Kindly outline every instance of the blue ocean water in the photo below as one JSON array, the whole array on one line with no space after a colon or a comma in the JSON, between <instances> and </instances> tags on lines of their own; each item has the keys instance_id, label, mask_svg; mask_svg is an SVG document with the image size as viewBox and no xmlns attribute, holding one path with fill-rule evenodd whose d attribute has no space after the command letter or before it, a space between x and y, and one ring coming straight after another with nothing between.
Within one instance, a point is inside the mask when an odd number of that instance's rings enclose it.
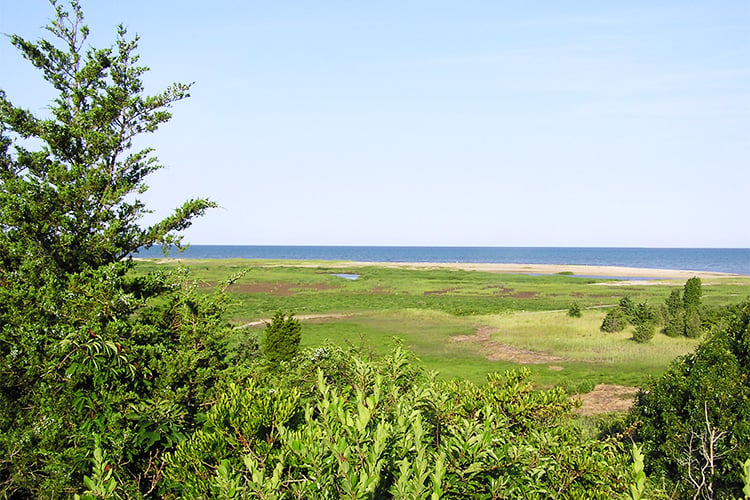
<instances>
[{"instance_id":1,"label":"blue ocean water","mask_svg":"<svg viewBox=\"0 0 750 500\"><path fill-rule=\"evenodd\" d=\"M557 264L593 265L722 272L750 275L750 249L627 248L573 247L402 247L380 246L242 246L220 245L192 245L179 255L173 251L168 256L190 259L220 259L231 258L317 260L338 260L368 262L429 262ZM140 251L138 257L164 257L160 247Z\"/></svg>"}]
</instances>

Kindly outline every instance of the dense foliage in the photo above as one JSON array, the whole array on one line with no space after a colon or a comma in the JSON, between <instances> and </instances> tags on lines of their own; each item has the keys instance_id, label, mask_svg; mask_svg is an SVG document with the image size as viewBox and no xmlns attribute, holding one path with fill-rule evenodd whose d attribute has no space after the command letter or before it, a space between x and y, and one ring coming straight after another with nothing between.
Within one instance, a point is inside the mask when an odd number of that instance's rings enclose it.
<instances>
[{"instance_id":1,"label":"dense foliage","mask_svg":"<svg viewBox=\"0 0 750 500\"><path fill-rule=\"evenodd\" d=\"M270 362L277 363L283 361L289 361L297 354L301 338L301 334L302 324L291 314L288 316L281 312L277 312L272 319L270 323L266 323L265 334L265 356Z\"/></svg>"},{"instance_id":2,"label":"dense foliage","mask_svg":"<svg viewBox=\"0 0 750 500\"><path fill-rule=\"evenodd\" d=\"M625 493L630 480L628 460L619 441L593 439L569 419L572 403L561 389L534 391L526 369L491 376L482 387L465 382L440 382L422 371L398 345L392 354L374 362L334 347L307 350L285 369L283 374L270 380L254 378L242 385L231 384L208 411L204 425L182 441L166 459L165 482L172 493L191 498L391 498L611 498Z\"/></svg>"},{"instance_id":3,"label":"dense foliage","mask_svg":"<svg viewBox=\"0 0 750 500\"><path fill-rule=\"evenodd\" d=\"M733 317L729 328L715 331L700 345L696 352L676 360L663 376L647 384L638 395L631 417L638 423L637 438L643 442L647 470L652 476L663 477L675 485L681 497L695 494L703 498L726 497L738 494L743 485L738 466L750 456L750 300L733 309Z\"/></svg>"},{"instance_id":4,"label":"dense foliage","mask_svg":"<svg viewBox=\"0 0 750 500\"><path fill-rule=\"evenodd\" d=\"M702 282L697 276L686 280L683 293L678 289L673 289L661 308L659 313L645 302L636 304L630 297L626 296L621 299L617 307L610 310L605 317L600 328L603 332L615 332L622 331L628 323L633 325L634 329L632 339L640 343L647 342L654 336L657 324L663 323L662 333L672 337L683 336L691 338L699 338L706 330L717 326L721 328L726 325L721 321L727 313L718 309L711 309L704 307L701 301L702 293Z\"/></svg>"},{"instance_id":5,"label":"dense foliage","mask_svg":"<svg viewBox=\"0 0 750 500\"><path fill-rule=\"evenodd\" d=\"M670 336L685 336L691 338L696 338L702 335L704 328L704 317L707 313L701 303L702 291L702 283L699 277L693 277L686 281L682 294L679 289L673 289L664 306L664 325L663 332Z\"/></svg>"},{"instance_id":6,"label":"dense foliage","mask_svg":"<svg viewBox=\"0 0 750 500\"><path fill-rule=\"evenodd\" d=\"M639 343L647 342L653 338L657 323L657 319L656 312L653 307L644 302L636 304L629 296L625 296L619 302L618 306L610 310L605 316L600 327L601 331L610 333L623 331L629 323L634 326L632 337L633 340Z\"/></svg>"},{"instance_id":7,"label":"dense foliage","mask_svg":"<svg viewBox=\"0 0 750 500\"><path fill-rule=\"evenodd\" d=\"M224 359L219 322L221 305L196 296L185 279L162 274L130 279L131 255L139 247L180 242L178 233L213 203L206 200L190 200L167 218L145 229L137 224L147 210L136 196L145 190L144 178L160 166L149 150L131 151L132 141L139 133L152 132L169 119L169 105L186 97L189 86L176 84L157 96L144 96L140 78L147 69L137 65L136 44L121 26L114 48L84 50L88 33L79 5L73 2L71 14L55 4L56 16L48 28L57 41L31 42L14 35L10 41L59 93L42 118L14 105L0 90L0 357L0 484L1 495L46 496L78 489L97 441L110 450L110 457L135 486L146 492L150 487L152 468L162 448L178 440L194 417ZM158 304L148 299L165 294Z\"/></svg>"},{"instance_id":8,"label":"dense foliage","mask_svg":"<svg viewBox=\"0 0 750 500\"><path fill-rule=\"evenodd\" d=\"M569 308L567 314L570 317L574 318L578 318L582 317L582 309L580 305L576 302L574 302Z\"/></svg>"},{"instance_id":9,"label":"dense foliage","mask_svg":"<svg viewBox=\"0 0 750 500\"><path fill-rule=\"evenodd\" d=\"M438 381L399 346L381 360L328 345L299 352L301 324L290 315L277 314L267 326L263 350L252 334L231 349L227 339L238 333L225 322L226 289L237 277L222 281L214 294L202 293L187 269L133 275L131 254L142 246L179 244L179 233L213 203L191 199L167 218L146 229L138 224L147 209L136 197L145 190L144 178L160 166L149 150L131 151L133 138L168 121L170 104L187 97L189 85L176 84L157 96L144 96L141 80L146 68L137 66L137 39L129 40L121 26L114 48L83 50L88 33L77 1L69 13L53 1L56 16L49 29L57 41L29 42L15 35L10 40L59 93L46 118L16 107L0 90L0 491L3 498L141 498L145 497L228 498L609 498L657 493L645 480L648 471L678 485L681 493L739 491L738 461L749 454L747 393L750 352L747 305L736 312L728 332L716 335L640 395L634 414L647 462L635 447L633 469L620 434L601 438L572 418L570 401L562 389L535 390L526 369L491 375L481 387L464 381ZM623 304L623 315L634 321L653 314L644 305ZM701 444L709 442L716 453L707 460ZM679 475L679 467L687 467L688 482Z\"/></svg>"}]
</instances>

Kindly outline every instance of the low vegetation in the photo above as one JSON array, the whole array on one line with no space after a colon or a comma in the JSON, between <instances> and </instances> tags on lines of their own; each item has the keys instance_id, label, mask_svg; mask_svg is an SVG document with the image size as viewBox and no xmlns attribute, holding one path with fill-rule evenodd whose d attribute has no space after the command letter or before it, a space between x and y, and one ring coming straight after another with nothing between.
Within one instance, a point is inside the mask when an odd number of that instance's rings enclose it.
<instances>
[{"instance_id":1,"label":"low vegetation","mask_svg":"<svg viewBox=\"0 0 750 500\"><path fill-rule=\"evenodd\" d=\"M488 273L344 266L361 279L345 281L324 263L193 262L190 266L132 259L139 247L179 244L180 232L213 203L191 199L153 227L140 227L146 208L137 198L158 163L149 150L131 151L134 139L169 120L168 107L187 96L189 86L176 84L156 96L145 96L133 40L120 28L113 48L84 50L89 31L76 1L69 11L53 2L52 42L11 37L11 41L59 94L44 118L17 107L0 91L0 496L4 498L611 498L750 497L748 378L750 371L750 301L742 302L748 282L742 279L711 285L689 280L680 300L670 287L633 285L565 276L504 276ZM581 419L574 413L579 402L568 393L589 391L597 381L608 379L643 384L631 414ZM615 309L631 326L601 319ZM670 335L655 334L658 324Z\"/></svg>"}]
</instances>

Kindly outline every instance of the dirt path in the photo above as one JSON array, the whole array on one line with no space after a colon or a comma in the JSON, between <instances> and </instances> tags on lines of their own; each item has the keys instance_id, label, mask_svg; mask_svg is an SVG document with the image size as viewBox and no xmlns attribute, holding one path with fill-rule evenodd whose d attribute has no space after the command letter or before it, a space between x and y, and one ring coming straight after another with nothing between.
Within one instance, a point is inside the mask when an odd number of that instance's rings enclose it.
<instances>
[{"instance_id":1,"label":"dirt path","mask_svg":"<svg viewBox=\"0 0 750 500\"><path fill-rule=\"evenodd\" d=\"M522 364L539 364L564 361L564 358L541 352L537 352L523 349L499 343L491 339L490 334L497 330L491 327L479 327L474 335L458 336L451 337L449 341L456 342L467 342L479 345L481 354L491 361L510 361Z\"/></svg>"},{"instance_id":2,"label":"dirt path","mask_svg":"<svg viewBox=\"0 0 750 500\"><path fill-rule=\"evenodd\" d=\"M615 412L625 412L629 410L633 404L634 398L638 391L638 388L617 385L601 384L595 387L591 392L574 397L582 400L582 406L574 411L579 414L584 415L590 415Z\"/></svg>"},{"instance_id":3,"label":"dirt path","mask_svg":"<svg viewBox=\"0 0 750 500\"><path fill-rule=\"evenodd\" d=\"M489 360L494 361L501 360L515 362L521 364L541 364L565 361L563 357L518 348L493 341L490 336L496 329L485 326L477 329L474 335L457 336L450 338L451 342L467 342L478 345L481 353ZM590 415L615 412L627 412L631 407L638 388L617 385L599 384L589 393L573 396L582 401L582 406L575 411L579 414L584 415ZM559 366L549 365L550 370L561 369Z\"/></svg>"}]
</instances>

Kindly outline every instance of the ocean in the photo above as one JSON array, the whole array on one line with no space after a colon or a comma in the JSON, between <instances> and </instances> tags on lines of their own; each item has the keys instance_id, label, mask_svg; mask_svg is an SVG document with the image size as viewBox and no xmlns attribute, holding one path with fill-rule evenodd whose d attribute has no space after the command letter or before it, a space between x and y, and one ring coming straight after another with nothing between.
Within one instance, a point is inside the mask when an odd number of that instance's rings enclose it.
<instances>
[{"instance_id":1,"label":"ocean","mask_svg":"<svg viewBox=\"0 0 750 500\"><path fill-rule=\"evenodd\" d=\"M619 266L639 268L668 269L732 273L750 275L750 249L631 248L569 247L417 247L371 246L244 246L222 245L190 245L183 253L170 252L169 257L178 257L188 259L223 259L234 258L300 260L338 260L368 262L430 262L556 264L581 265ZM164 257L160 248L152 248L138 252L137 257Z\"/></svg>"}]
</instances>

